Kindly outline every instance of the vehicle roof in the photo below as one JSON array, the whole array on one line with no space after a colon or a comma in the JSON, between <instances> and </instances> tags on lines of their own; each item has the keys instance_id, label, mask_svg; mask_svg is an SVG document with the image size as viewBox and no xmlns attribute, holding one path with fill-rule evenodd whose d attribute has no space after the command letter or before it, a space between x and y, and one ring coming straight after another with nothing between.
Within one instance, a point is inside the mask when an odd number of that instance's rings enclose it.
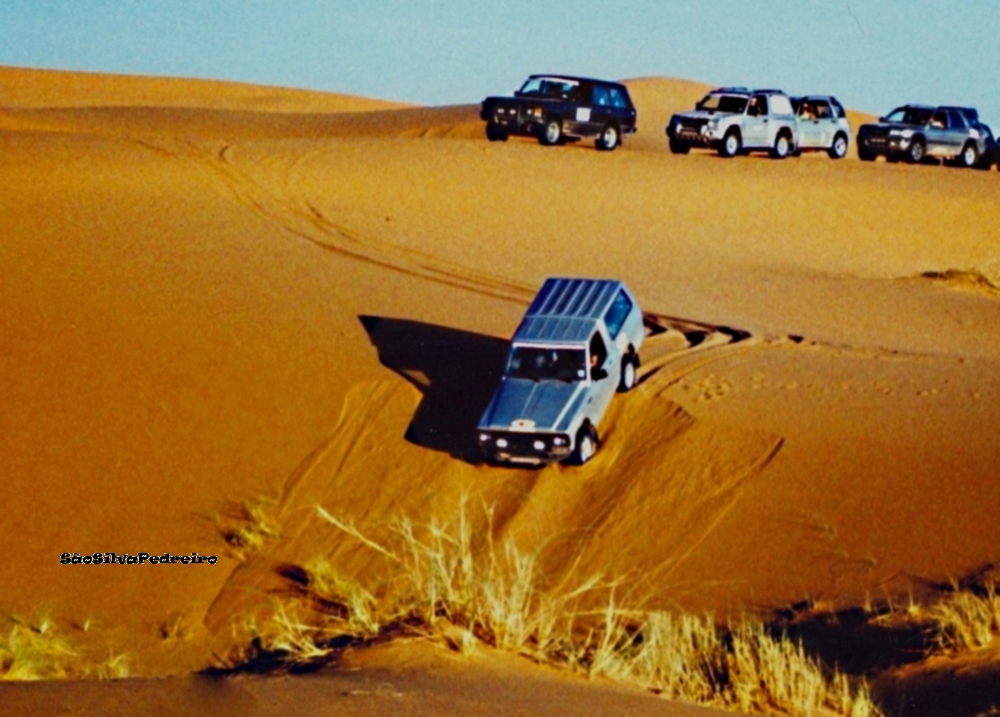
<instances>
[{"instance_id":1,"label":"vehicle roof","mask_svg":"<svg viewBox=\"0 0 1000 717\"><path fill-rule=\"evenodd\" d=\"M592 78L576 76L558 73L538 73L529 75L528 79L546 78L567 80L575 82L585 82L619 86L624 87L622 83L614 81Z\"/></svg>"},{"instance_id":2,"label":"vehicle roof","mask_svg":"<svg viewBox=\"0 0 1000 717\"><path fill-rule=\"evenodd\" d=\"M513 342L538 343L581 344L586 343L612 303L619 290L624 288L622 281L597 279L548 278L533 300L513 337Z\"/></svg>"},{"instance_id":3,"label":"vehicle roof","mask_svg":"<svg viewBox=\"0 0 1000 717\"><path fill-rule=\"evenodd\" d=\"M756 89L744 87L719 87L710 91L709 94L723 93L730 94L785 94L782 90L776 89Z\"/></svg>"},{"instance_id":4,"label":"vehicle roof","mask_svg":"<svg viewBox=\"0 0 1000 717\"><path fill-rule=\"evenodd\" d=\"M797 96L791 98L797 101L812 100L816 100L820 99L827 100L836 100L836 97L831 95L813 94Z\"/></svg>"}]
</instances>

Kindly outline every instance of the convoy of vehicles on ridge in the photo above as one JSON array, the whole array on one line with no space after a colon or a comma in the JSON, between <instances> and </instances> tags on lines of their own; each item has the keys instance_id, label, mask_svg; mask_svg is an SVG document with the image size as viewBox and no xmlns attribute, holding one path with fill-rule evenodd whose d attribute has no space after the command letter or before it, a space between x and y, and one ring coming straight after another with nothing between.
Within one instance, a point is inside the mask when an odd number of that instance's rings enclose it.
<instances>
[{"instance_id":1,"label":"convoy of vehicles on ridge","mask_svg":"<svg viewBox=\"0 0 1000 717\"><path fill-rule=\"evenodd\" d=\"M848 154L852 133L845 109L835 97L828 95L789 96L780 90L722 86L709 92L692 111L675 113L665 127L669 149L676 154L688 154L692 148L711 149L726 158L753 152L765 152L779 160L806 152L824 151L833 159L841 159ZM486 122L485 132L490 141L505 141L511 136L534 137L543 145L558 145L593 137L598 150L613 150L622 143L623 136L637 131L637 112L626 86L619 82L557 74L534 74L511 96L490 96L481 101L480 118ZM916 164L930 158L961 166L1000 170L1000 150L990 128L981 122L974 108L946 106L903 105L874 123L863 124L856 136L858 158L868 162L882 155L890 162L904 160Z\"/></svg>"},{"instance_id":2,"label":"convoy of vehicles on ridge","mask_svg":"<svg viewBox=\"0 0 1000 717\"><path fill-rule=\"evenodd\" d=\"M580 465L591 459L599 444L598 425L616 391L625 392L637 385L638 351L645 334L642 315L637 302L621 281L572 278L548 278L533 300L512 339L503 376L478 425L478 444L489 462L538 465L561 460Z\"/></svg>"},{"instance_id":3,"label":"convoy of vehicles on ridge","mask_svg":"<svg viewBox=\"0 0 1000 717\"><path fill-rule=\"evenodd\" d=\"M623 135L636 132L636 112L626 86L616 82L561 75L531 75L513 97L488 97L482 101L480 116L486 123L486 135L492 141L505 141L510 135L536 137L542 145L556 145L585 138L595 138L596 149L611 151L621 144Z\"/></svg>"},{"instance_id":4,"label":"convoy of vehicles on ridge","mask_svg":"<svg viewBox=\"0 0 1000 717\"><path fill-rule=\"evenodd\" d=\"M973 108L946 106L905 105L895 109L877 122L862 125L857 136L858 157L864 161L871 161L881 155L891 162L903 160L918 164L929 157L955 162L964 167L989 167L995 160L996 150L994 138L989 127L979 121L978 112Z\"/></svg>"}]
</instances>

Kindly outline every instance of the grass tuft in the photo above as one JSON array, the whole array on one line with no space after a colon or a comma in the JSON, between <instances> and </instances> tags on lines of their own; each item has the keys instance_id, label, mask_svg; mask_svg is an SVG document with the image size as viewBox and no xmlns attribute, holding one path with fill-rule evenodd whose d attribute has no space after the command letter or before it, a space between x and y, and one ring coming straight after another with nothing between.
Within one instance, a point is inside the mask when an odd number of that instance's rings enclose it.
<instances>
[{"instance_id":1,"label":"grass tuft","mask_svg":"<svg viewBox=\"0 0 1000 717\"><path fill-rule=\"evenodd\" d=\"M1000 643L1000 598L997 594L995 584L990 582L981 595L971 590L959 590L932 606L929 613L936 628L938 648L948 652L966 652L995 647Z\"/></svg>"},{"instance_id":2,"label":"grass tuft","mask_svg":"<svg viewBox=\"0 0 1000 717\"><path fill-rule=\"evenodd\" d=\"M477 643L528 656L533 659L645 687L675 699L754 712L799 715L830 714L869 717L880 714L864 685L855 686L847 676L828 670L783 635L774 636L762 622L748 619L723 628L710 617L630 610L615 603L616 584L595 576L574 585L542 586L535 556L519 551L511 541L492 542L492 516L487 510L489 527L478 544L464 506L452 523L417 524L402 517L384 543L375 541L351 524L318 507L318 516L371 550L374 558L385 560L389 580L364 587L322 559L303 567L297 600L277 604L269 618L253 629L254 646L241 659L294 668L330 660L341 647L404 634L428 637L464 653ZM597 612L585 606L601 604Z\"/></svg>"},{"instance_id":3,"label":"grass tuft","mask_svg":"<svg viewBox=\"0 0 1000 717\"><path fill-rule=\"evenodd\" d=\"M8 625L5 633L0 634L0 680L34 680L66 678L69 674L69 668L77 654L70 647L66 640L58 636L51 621L44 617L33 623L29 623L14 617L8 619Z\"/></svg>"}]
</instances>

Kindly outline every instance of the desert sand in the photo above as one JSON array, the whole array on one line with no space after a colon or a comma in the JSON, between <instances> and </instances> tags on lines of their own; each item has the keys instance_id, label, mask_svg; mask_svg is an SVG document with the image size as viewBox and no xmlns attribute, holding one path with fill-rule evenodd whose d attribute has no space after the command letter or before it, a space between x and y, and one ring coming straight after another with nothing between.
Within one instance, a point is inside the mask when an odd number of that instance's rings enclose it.
<instances>
[{"instance_id":1,"label":"desert sand","mask_svg":"<svg viewBox=\"0 0 1000 717\"><path fill-rule=\"evenodd\" d=\"M135 677L182 676L215 664L246 637L246 621L284 589L280 566L327 559L358 578L378 578L370 550L317 516L317 505L380 540L399 517L450 522L464 504L478 531L535 551L551 584L596 573L623 581L622 599L642 607L737 615L808 603L836 609L916 596L1000 561L1000 440L1000 226L1000 173L827 159L825 155L779 160L669 154L662 128L670 113L691 107L707 86L664 77L629 80L640 116L639 132L614 153L597 153L590 142L550 149L528 140L487 143L475 105L426 109L362 98L221 83L0 69L0 455L3 459L0 613L32 621L47 615L91 657L125 655ZM596 459L582 468L506 469L480 464L472 431L503 366L505 343L542 280L557 275L621 278L662 331L644 344L640 387L613 402ZM60 565L60 554L73 551L219 556L215 565ZM242 551L224 538L248 503L269 511L278 530L260 549Z\"/></svg>"}]
</instances>

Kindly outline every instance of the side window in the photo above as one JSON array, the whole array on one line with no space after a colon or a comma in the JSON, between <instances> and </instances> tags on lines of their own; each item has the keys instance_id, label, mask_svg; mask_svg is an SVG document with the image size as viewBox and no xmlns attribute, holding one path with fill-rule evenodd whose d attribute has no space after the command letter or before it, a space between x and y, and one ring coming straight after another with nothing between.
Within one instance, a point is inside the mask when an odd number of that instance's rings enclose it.
<instances>
[{"instance_id":1,"label":"side window","mask_svg":"<svg viewBox=\"0 0 1000 717\"><path fill-rule=\"evenodd\" d=\"M767 98L763 95L757 95L751 98L747 114L751 116L763 116L768 114Z\"/></svg>"},{"instance_id":2,"label":"side window","mask_svg":"<svg viewBox=\"0 0 1000 717\"><path fill-rule=\"evenodd\" d=\"M620 108L628 108L629 103L625 95L621 89L616 87L610 88L611 103L613 107Z\"/></svg>"},{"instance_id":3,"label":"side window","mask_svg":"<svg viewBox=\"0 0 1000 717\"><path fill-rule=\"evenodd\" d=\"M943 128L947 127L947 120L946 115L943 111L938 111L933 113L931 120L930 125L935 128Z\"/></svg>"},{"instance_id":4,"label":"side window","mask_svg":"<svg viewBox=\"0 0 1000 717\"><path fill-rule=\"evenodd\" d=\"M832 119L832 113L830 105L824 101L817 101L815 105L817 119Z\"/></svg>"},{"instance_id":5,"label":"side window","mask_svg":"<svg viewBox=\"0 0 1000 717\"><path fill-rule=\"evenodd\" d=\"M949 126L952 128L957 129L965 128L966 124L961 114L955 111L948 111Z\"/></svg>"},{"instance_id":6,"label":"side window","mask_svg":"<svg viewBox=\"0 0 1000 717\"><path fill-rule=\"evenodd\" d=\"M846 113L842 105L836 100L832 100L831 103L834 109L836 118L841 119L846 117Z\"/></svg>"},{"instance_id":7,"label":"side window","mask_svg":"<svg viewBox=\"0 0 1000 717\"><path fill-rule=\"evenodd\" d=\"M632 309L633 303L624 291L620 290L616 296L611 306L606 313L604 320L606 326L609 334L612 340L616 339L625 321Z\"/></svg>"},{"instance_id":8,"label":"side window","mask_svg":"<svg viewBox=\"0 0 1000 717\"><path fill-rule=\"evenodd\" d=\"M590 358L590 368L601 368L604 364L608 356L608 352L607 347L599 332L595 332L592 337L589 344Z\"/></svg>"},{"instance_id":9,"label":"side window","mask_svg":"<svg viewBox=\"0 0 1000 717\"><path fill-rule=\"evenodd\" d=\"M610 106L611 104L610 94L608 88L600 85L595 85L593 91L593 104L596 106Z\"/></svg>"}]
</instances>

